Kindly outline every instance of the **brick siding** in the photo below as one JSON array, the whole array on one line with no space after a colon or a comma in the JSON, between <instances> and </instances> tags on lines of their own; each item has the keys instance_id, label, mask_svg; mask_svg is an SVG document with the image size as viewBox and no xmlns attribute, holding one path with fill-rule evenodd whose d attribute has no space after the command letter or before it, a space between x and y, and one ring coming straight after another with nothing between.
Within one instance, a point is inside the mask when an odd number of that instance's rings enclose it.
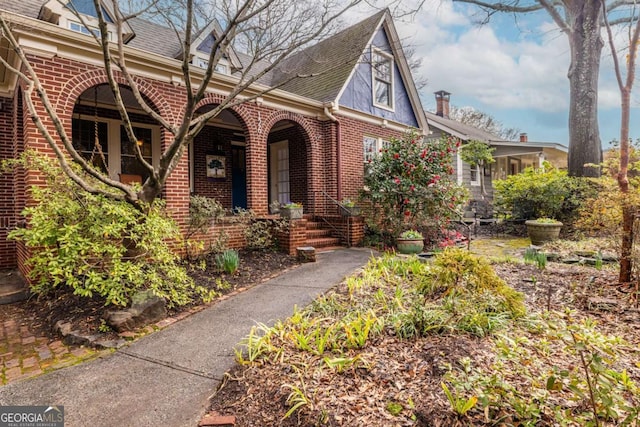
<instances>
[{"instance_id":1,"label":"brick siding","mask_svg":"<svg viewBox=\"0 0 640 427\"><path fill-rule=\"evenodd\" d=\"M268 215L269 193L269 179L268 144L282 140L289 140L290 160L291 200L303 202L306 212L322 212L327 202L321 193L325 192L337 199L338 173L336 122L276 109L252 102L229 108L240 124L241 131L207 125L194 142L194 193L216 198L227 208L232 207L231 141L243 141L246 145L247 206L259 215ZM71 135L71 121L73 112L94 115L92 106L76 105L78 99L84 92L107 82L104 69L61 57L45 58L29 56L67 133ZM5 174L0 177L0 268L19 265L26 274L25 260L29 254L21 244L6 240L6 231L16 225L19 213L26 204L34 203L29 196L29 188L33 185L44 185L42 177L34 171L16 170L14 174ZM363 139L365 135L386 138L402 136L399 132L350 118L339 117L341 130L341 198L357 198L363 183ZM13 99L1 99L3 107L0 113L0 158L9 158L17 155L27 147L53 156L53 152L26 113L18 88ZM136 78L141 92L155 109L170 123L177 123L185 104L186 95L183 87L166 82L155 81L144 78ZM191 191L189 180L189 157L186 150L178 165L168 179L162 195L166 201L168 211L181 227L186 227ZM220 180L208 179L206 175L205 155L220 153L226 157L226 177ZM229 247L242 247L245 243L240 225L225 224L212 229L205 238L210 242L218 232L224 231L229 237ZM302 241L301 224L296 224L288 234L285 250L291 254ZM221 95L209 94L197 107L202 108L220 103ZM172 142L169 132L162 131L160 144L163 150ZM362 227L358 220L351 220L361 228L352 232L352 243L361 241ZM98 114L103 117L117 118L115 111L100 107ZM135 120L142 123L153 123L148 117L135 116ZM116 81L126 86L123 76L115 72ZM35 103L42 118L46 116L42 105ZM55 135L51 121L45 120L45 126ZM282 129L283 123L291 126Z\"/></svg>"}]
</instances>

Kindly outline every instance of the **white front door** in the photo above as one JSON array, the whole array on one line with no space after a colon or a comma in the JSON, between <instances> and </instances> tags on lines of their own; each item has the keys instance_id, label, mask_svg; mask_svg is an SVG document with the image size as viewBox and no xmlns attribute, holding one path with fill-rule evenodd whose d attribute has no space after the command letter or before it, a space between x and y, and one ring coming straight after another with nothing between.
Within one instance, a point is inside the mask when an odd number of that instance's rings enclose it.
<instances>
[{"instance_id":1,"label":"white front door","mask_svg":"<svg viewBox=\"0 0 640 427\"><path fill-rule=\"evenodd\" d=\"M280 141L270 145L270 168L271 190L271 201L277 200L278 202L282 204L290 202L289 156L288 141Z\"/></svg>"}]
</instances>

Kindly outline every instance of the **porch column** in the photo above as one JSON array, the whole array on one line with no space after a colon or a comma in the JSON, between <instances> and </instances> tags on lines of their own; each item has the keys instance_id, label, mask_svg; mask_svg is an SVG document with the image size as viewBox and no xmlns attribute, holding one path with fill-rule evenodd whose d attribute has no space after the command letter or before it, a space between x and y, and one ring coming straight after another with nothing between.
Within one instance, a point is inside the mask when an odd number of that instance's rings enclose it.
<instances>
[{"instance_id":1,"label":"porch column","mask_svg":"<svg viewBox=\"0 0 640 427\"><path fill-rule=\"evenodd\" d=\"M182 232L184 233L188 224L190 201L189 160L189 150L186 149L177 166L167 179L164 190L167 211L170 212L171 216L179 225ZM169 143L167 132L163 132L163 136L161 146L163 153Z\"/></svg>"},{"instance_id":2,"label":"porch column","mask_svg":"<svg viewBox=\"0 0 640 427\"><path fill-rule=\"evenodd\" d=\"M267 137L268 133L263 132L259 133L251 132L246 138L246 159L247 181L247 200L248 208L252 210L258 215L268 215L268 178L267 155Z\"/></svg>"}]
</instances>

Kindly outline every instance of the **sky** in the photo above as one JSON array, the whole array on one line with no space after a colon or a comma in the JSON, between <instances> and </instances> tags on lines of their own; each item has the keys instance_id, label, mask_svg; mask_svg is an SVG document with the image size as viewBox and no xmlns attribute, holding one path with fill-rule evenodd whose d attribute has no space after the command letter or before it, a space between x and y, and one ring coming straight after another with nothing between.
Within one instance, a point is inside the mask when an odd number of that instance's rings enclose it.
<instances>
[{"instance_id":1,"label":"sky","mask_svg":"<svg viewBox=\"0 0 640 427\"><path fill-rule=\"evenodd\" d=\"M426 78L428 84L419 92L426 111L435 111L435 91L445 90L451 93L451 105L457 107L471 107L491 115L507 128L516 128L528 134L529 141L559 143L568 146L569 81L567 77L570 55L568 41L545 12L515 17L511 14L495 14L487 25L480 26L475 23L479 18L477 7L448 1L426 0L422 9L416 15L396 18L396 28L405 46L411 46L423 61L417 72ZM613 71L613 62L607 45L603 51L600 73L598 114L601 139L604 148L608 147L610 140L619 139L620 119L620 95ZM636 96L632 103L630 136L634 139L640 138L640 98ZM363 7L349 12L352 19L363 18L375 12L371 8ZM633 93L638 95L640 88L635 87Z\"/></svg>"}]
</instances>

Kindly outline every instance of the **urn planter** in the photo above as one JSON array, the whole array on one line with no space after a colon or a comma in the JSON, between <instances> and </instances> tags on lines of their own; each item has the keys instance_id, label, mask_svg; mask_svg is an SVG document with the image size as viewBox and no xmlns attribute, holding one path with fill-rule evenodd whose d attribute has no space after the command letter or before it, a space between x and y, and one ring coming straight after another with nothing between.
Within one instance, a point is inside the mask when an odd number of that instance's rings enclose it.
<instances>
[{"instance_id":1,"label":"urn planter","mask_svg":"<svg viewBox=\"0 0 640 427\"><path fill-rule=\"evenodd\" d=\"M532 244L538 246L553 240L558 239L560 231L564 223L558 221L552 222L541 222L537 220L527 220L525 223L529 237L530 237Z\"/></svg>"},{"instance_id":2,"label":"urn planter","mask_svg":"<svg viewBox=\"0 0 640 427\"><path fill-rule=\"evenodd\" d=\"M421 238L397 238L396 243L397 251L402 254L416 254L421 253L424 247L424 240Z\"/></svg>"}]
</instances>

